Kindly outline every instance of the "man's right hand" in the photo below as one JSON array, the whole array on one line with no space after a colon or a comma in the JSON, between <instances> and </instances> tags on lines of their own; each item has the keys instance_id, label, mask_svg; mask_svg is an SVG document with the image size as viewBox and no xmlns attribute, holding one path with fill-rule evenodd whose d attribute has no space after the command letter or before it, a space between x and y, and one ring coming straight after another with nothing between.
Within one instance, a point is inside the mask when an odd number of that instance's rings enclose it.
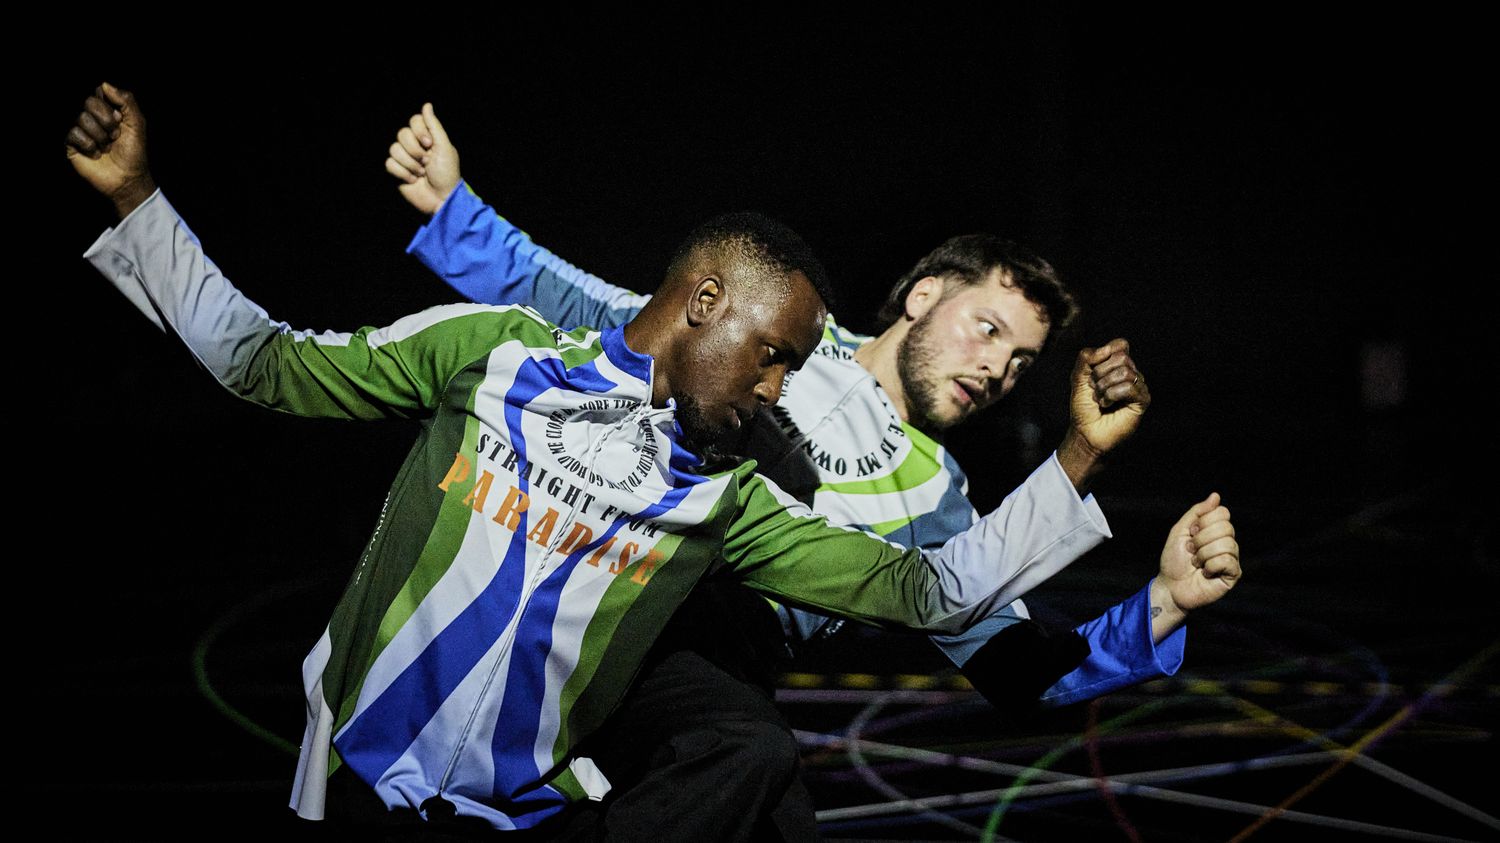
<instances>
[{"instance_id":1,"label":"man's right hand","mask_svg":"<svg viewBox=\"0 0 1500 843\"><path fill-rule=\"evenodd\" d=\"M412 115L407 125L398 130L397 139L390 147L385 166L388 172L402 182L398 189L402 196L416 209L430 215L436 212L460 181L459 156L434 112L431 103L425 103L420 113Z\"/></svg>"},{"instance_id":2,"label":"man's right hand","mask_svg":"<svg viewBox=\"0 0 1500 843\"><path fill-rule=\"evenodd\" d=\"M1102 466L1103 458L1135 432L1151 398L1143 377L1130 355L1129 343L1123 339L1115 339L1098 348L1080 350L1072 375L1071 424L1058 451L1059 461L1078 491L1083 493Z\"/></svg>"},{"instance_id":3,"label":"man's right hand","mask_svg":"<svg viewBox=\"0 0 1500 843\"><path fill-rule=\"evenodd\" d=\"M83 110L65 138L66 156L77 172L97 190L111 200L122 219L153 194L156 188L148 167L146 151L146 121L132 94L104 82L85 100Z\"/></svg>"}]
</instances>

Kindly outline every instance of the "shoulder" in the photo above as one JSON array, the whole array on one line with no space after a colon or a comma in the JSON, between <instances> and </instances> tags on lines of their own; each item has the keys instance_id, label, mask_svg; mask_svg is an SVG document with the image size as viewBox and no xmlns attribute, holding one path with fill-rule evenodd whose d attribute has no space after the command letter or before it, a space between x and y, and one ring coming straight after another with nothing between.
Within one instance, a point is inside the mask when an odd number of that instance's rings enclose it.
<instances>
[{"instance_id":1,"label":"shoulder","mask_svg":"<svg viewBox=\"0 0 1500 843\"><path fill-rule=\"evenodd\" d=\"M838 323L835 317L831 314L826 319L823 335L818 348L818 353L826 358L853 362L854 351L872 338L867 335L859 334Z\"/></svg>"},{"instance_id":2,"label":"shoulder","mask_svg":"<svg viewBox=\"0 0 1500 843\"><path fill-rule=\"evenodd\" d=\"M808 388L798 387L799 398L808 398L807 392L835 389L840 383L847 387L871 376L853 358L853 353L870 338L849 331L829 317L823 327L823 336L800 370L791 377L787 386L790 393L790 381L800 381Z\"/></svg>"},{"instance_id":3,"label":"shoulder","mask_svg":"<svg viewBox=\"0 0 1500 843\"><path fill-rule=\"evenodd\" d=\"M423 353L457 354L467 361L496 353L517 358L558 357L567 368L592 360L604 352L598 331L584 327L566 331L545 319L539 312L528 306L461 303L436 306L398 320L388 326L370 330L365 339L370 347L392 346L424 349Z\"/></svg>"},{"instance_id":4,"label":"shoulder","mask_svg":"<svg viewBox=\"0 0 1500 843\"><path fill-rule=\"evenodd\" d=\"M455 334L494 339L497 343L517 338L529 344L554 345L553 334L557 329L532 308L516 305L490 305L470 303L461 303L434 306L400 319L386 327L370 330L367 341L373 346L401 342L426 333Z\"/></svg>"}]
</instances>

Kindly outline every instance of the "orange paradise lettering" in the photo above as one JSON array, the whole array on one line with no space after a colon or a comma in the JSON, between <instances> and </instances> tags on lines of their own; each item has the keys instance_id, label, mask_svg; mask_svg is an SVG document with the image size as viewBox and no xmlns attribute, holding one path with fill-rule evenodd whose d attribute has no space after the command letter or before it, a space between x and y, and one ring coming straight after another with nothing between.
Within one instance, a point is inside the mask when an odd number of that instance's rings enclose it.
<instances>
[{"instance_id":1,"label":"orange paradise lettering","mask_svg":"<svg viewBox=\"0 0 1500 843\"><path fill-rule=\"evenodd\" d=\"M600 560L607 551L612 547L616 540L616 537L610 537L597 549L595 553L586 560L587 564L598 567Z\"/></svg>"},{"instance_id":2,"label":"orange paradise lettering","mask_svg":"<svg viewBox=\"0 0 1500 843\"><path fill-rule=\"evenodd\" d=\"M616 575L623 571L629 563L632 554L639 550L639 545L634 542L626 542L622 548L615 562L610 565L609 572Z\"/></svg>"},{"instance_id":3,"label":"orange paradise lettering","mask_svg":"<svg viewBox=\"0 0 1500 843\"><path fill-rule=\"evenodd\" d=\"M654 573L659 563L663 561L665 557L654 546L639 563L635 573L631 578L632 582L645 585Z\"/></svg>"},{"instance_id":4,"label":"orange paradise lettering","mask_svg":"<svg viewBox=\"0 0 1500 843\"><path fill-rule=\"evenodd\" d=\"M641 545L635 541L624 541L616 553L611 556L619 537L611 535L584 560L588 565L598 568L608 555L607 572L616 576L633 568L630 581L644 586L667 557L653 546L641 557ZM504 497L492 519L514 533L519 529L521 514L528 511L531 497L514 485L507 487ZM581 521L574 520L566 537L554 551L565 556L583 552L594 539L595 530ZM560 516L559 510L549 506L540 514L525 539L545 549L550 543ZM496 476L488 470L482 470L478 479L463 497L463 503L482 513ZM460 452L437 487L444 492L450 492L452 484L467 481L473 470L473 462ZM629 521L629 529L642 532L648 537L654 537L659 525L643 520ZM606 512L616 511L611 506Z\"/></svg>"},{"instance_id":5,"label":"orange paradise lettering","mask_svg":"<svg viewBox=\"0 0 1500 843\"><path fill-rule=\"evenodd\" d=\"M536 525L527 536L527 540L545 547L550 541L551 534L556 524L559 513L555 509L548 507L542 517L538 519Z\"/></svg>"},{"instance_id":6,"label":"orange paradise lettering","mask_svg":"<svg viewBox=\"0 0 1500 843\"><path fill-rule=\"evenodd\" d=\"M570 555L577 549L584 546L593 539L593 530L582 523L575 522L566 540L560 545L558 552L565 556Z\"/></svg>"},{"instance_id":7,"label":"orange paradise lettering","mask_svg":"<svg viewBox=\"0 0 1500 843\"><path fill-rule=\"evenodd\" d=\"M471 504L474 511L482 513L485 501L494 478L493 474L487 470L482 472L481 477L462 501L466 504Z\"/></svg>"},{"instance_id":8,"label":"orange paradise lettering","mask_svg":"<svg viewBox=\"0 0 1500 843\"><path fill-rule=\"evenodd\" d=\"M520 513L527 511L529 504L529 496L512 485L507 491L506 495L499 508L492 520L496 523L504 525L513 532L519 527Z\"/></svg>"},{"instance_id":9,"label":"orange paradise lettering","mask_svg":"<svg viewBox=\"0 0 1500 843\"><path fill-rule=\"evenodd\" d=\"M443 480L438 484L438 488L446 492L452 482L461 482L468 477L472 469L472 463L463 454L456 454L454 461Z\"/></svg>"}]
</instances>

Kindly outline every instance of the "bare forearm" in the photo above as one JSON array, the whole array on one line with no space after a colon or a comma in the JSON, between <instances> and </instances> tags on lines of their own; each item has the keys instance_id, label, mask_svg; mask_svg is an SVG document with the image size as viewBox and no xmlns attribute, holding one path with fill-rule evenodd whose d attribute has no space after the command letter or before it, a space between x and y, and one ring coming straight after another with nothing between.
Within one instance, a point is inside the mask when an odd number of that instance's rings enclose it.
<instances>
[{"instance_id":1,"label":"bare forearm","mask_svg":"<svg viewBox=\"0 0 1500 843\"><path fill-rule=\"evenodd\" d=\"M120 219L124 220L133 211L153 195L157 189L153 179L149 172L142 176L125 182L118 191L113 193L109 196Z\"/></svg>"},{"instance_id":2,"label":"bare forearm","mask_svg":"<svg viewBox=\"0 0 1500 843\"><path fill-rule=\"evenodd\" d=\"M1153 642L1159 644L1169 635L1185 622L1187 615L1172 598L1166 585L1158 577L1152 580L1150 588L1150 601L1151 629Z\"/></svg>"},{"instance_id":3,"label":"bare forearm","mask_svg":"<svg viewBox=\"0 0 1500 843\"><path fill-rule=\"evenodd\" d=\"M1069 429L1057 451L1058 462L1080 496L1087 494L1090 486L1103 467L1103 454L1095 450L1077 430Z\"/></svg>"}]
</instances>

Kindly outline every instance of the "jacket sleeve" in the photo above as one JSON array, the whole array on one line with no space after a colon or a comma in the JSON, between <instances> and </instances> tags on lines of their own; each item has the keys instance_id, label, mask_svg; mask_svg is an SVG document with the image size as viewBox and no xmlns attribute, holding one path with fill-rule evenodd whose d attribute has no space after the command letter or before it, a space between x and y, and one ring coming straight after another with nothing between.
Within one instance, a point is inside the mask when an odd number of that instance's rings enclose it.
<instances>
[{"instance_id":1,"label":"jacket sleeve","mask_svg":"<svg viewBox=\"0 0 1500 843\"><path fill-rule=\"evenodd\" d=\"M994 511L936 550L902 549L858 530L833 526L762 477L750 476L741 487L738 512L727 530L723 558L749 586L800 607L881 625L954 632L965 629L1012 601L1100 543L1109 533L1101 513L1080 501L1055 458L1038 469Z\"/></svg>"},{"instance_id":2,"label":"jacket sleeve","mask_svg":"<svg viewBox=\"0 0 1500 843\"><path fill-rule=\"evenodd\" d=\"M426 416L437 406L447 382L465 365L498 345L504 322L525 316L474 304L437 307L382 328L363 328L353 333L299 331L273 319L229 282L204 252L198 240L159 191L115 227L103 233L84 256L157 326L180 337L201 365L234 394L269 408L300 415L353 419Z\"/></svg>"},{"instance_id":3,"label":"jacket sleeve","mask_svg":"<svg viewBox=\"0 0 1500 843\"><path fill-rule=\"evenodd\" d=\"M461 182L430 220L417 233L406 249L468 300L488 304L518 304L533 307L550 321L567 330L585 325L602 330L627 324L650 298L610 284L581 270L532 242L529 236L496 213L477 196L466 182Z\"/></svg>"}]
</instances>

